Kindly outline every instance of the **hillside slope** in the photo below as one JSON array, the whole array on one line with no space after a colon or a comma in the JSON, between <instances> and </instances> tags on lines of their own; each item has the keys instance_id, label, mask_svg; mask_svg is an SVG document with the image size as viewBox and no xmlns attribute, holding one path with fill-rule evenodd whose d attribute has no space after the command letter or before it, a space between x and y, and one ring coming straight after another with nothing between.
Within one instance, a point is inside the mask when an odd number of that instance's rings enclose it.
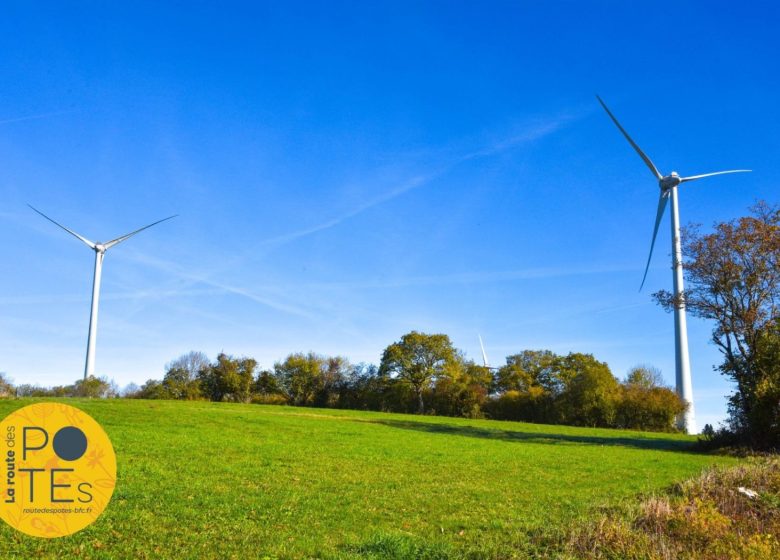
<instances>
[{"instance_id":1,"label":"hillside slope","mask_svg":"<svg viewBox=\"0 0 780 560\"><path fill-rule=\"evenodd\" d=\"M437 556L437 551L482 551L487 556L508 557L529 547L529 534L556 530L599 509L699 473L706 465L732 463L733 459L694 453L692 437L516 423L329 410L200 402L67 400L100 421L114 443L118 464L118 484L111 504L96 524L73 536L51 542L19 535L3 524L0 528L0 558L223 558L353 556L378 539L401 539ZM0 417L35 400L0 400Z\"/></svg>"}]
</instances>

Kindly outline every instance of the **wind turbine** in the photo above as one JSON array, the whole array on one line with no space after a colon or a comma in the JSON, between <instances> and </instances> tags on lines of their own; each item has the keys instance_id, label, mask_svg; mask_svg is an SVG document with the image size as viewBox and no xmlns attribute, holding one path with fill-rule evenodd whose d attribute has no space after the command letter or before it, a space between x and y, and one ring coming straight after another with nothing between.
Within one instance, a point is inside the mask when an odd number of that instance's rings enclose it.
<instances>
[{"instance_id":1,"label":"wind turbine","mask_svg":"<svg viewBox=\"0 0 780 560\"><path fill-rule=\"evenodd\" d=\"M91 308L89 326L86 360L84 374L84 379L94 375L95 350L99 295L103 261L106 251L142 231L177 216L173 215L143 227L105 243L93 242L55 221L32 206L28 204L31 209L78 239L95 252L95 260Z\"/></svg>"},{"instance_id":2,"label":"wind turbine","mask_svg":"<svg viewBox=\"0 0 780 560\"><path fill-rule=\"evenodd\" d=\"M723 171L683 177L674 171L664 177L650 159L631 138L599 96L596 96L599 102L617 127L641 158L657 180L660 188L656 218L649 254L640 289L643 287L648 271L658 230L668 202L671 198L672 265L675 306L674 312L675 342L676 389L678 394L688 405L686 412L678 418L678 427L690 433L697 433L696 428L688 347L683 278L683 268L681 246L677 188L679 184L717 175L752 171L743 169Z\"/></svg>"},{"instance_id":3,"label":"wind turbine","mask_svg":"<svg viewBox=\"0 0 780 560\"><path fill-rule=\"evenodd\" d=\"M480 334L478 334L481 350L483 361L483 367L489 371L498 371L502 368L490 366L489 362L482 339Z\"/></svg>"},{"instance_id":4,"label":"wind turbine","mask_svg":"<svg viewBox=\"0 0 780 560\"><path fill-rule=\"evenodd\" d=\"M488 370L492 369L489 364L489 363L484 346L483 341L480 334L478 334L483 360L483 366Z\"/></svg>"}]
</instances>

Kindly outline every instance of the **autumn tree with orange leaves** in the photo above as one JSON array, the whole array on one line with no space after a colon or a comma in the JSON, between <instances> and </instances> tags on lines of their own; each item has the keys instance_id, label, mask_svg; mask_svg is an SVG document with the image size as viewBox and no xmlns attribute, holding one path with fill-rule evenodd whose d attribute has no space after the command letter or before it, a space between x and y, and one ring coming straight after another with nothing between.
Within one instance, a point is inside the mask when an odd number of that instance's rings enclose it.
<instances>
[{"instance_id":1,"label":"autumn tree with orange leaves","mask_svg":"<svg viewBox=\"0 0 780 560\"><path fill-rule=\"evenodd\" d=\"M698 227L687 227L683 234L687 286L682 296L685 306L694 315L714 322L712 340L722 353L725 360L717 369L736 383L736 390L729 400L729 429L740 443L759 448L780 448L780 207L760 202L750 208L751 214L729 222L717 223L711 233L701 233ZM653 294L657 302L669 311L682 303L666 290Z\"/></svg>"}]
</instances>

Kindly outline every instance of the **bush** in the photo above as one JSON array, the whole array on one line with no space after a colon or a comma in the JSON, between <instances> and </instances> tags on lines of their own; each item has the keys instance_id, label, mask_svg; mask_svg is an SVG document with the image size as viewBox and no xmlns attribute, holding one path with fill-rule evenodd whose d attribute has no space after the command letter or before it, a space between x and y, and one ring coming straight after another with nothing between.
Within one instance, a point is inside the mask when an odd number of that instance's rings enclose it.
<instances>
[{"instance_id":1,"label":"bush","mask_svg":"<svg viewBox=\"0 0 780 560\"><path fill-rule=\"evenodd\" d=\"M280 405L285 405L289 404L288 400L286 396L282 394L253 394L250 401L253 404Z\"/></svg>"},{"instance_id":2,"label":"bush","mask_svg":"<svg viewBox=\"0 0 780 560\"><path fill-rule=\"evenodd\" d=\"M213 364L203 367L198 373L199 390L208 398L213 401L242 402L249 402L251 395L251 389L254 379L254 371L258 363L253 358L237 358L221 353Z\"/></svg>"},{"instance_id":3,"label":"bush","mask_svg":"<svg viewBox=\"0 0 780 560\"><path fill-rule=\"evenodd\" d=\"M150 399L163 399L168 398L168 394L164 389L161 382L156 380L150 379L136 392L128 392L126 395L127 398Z\"/></svg>"},{"instance_id":4,"label":"bush","mask_svg":"<svg viewBox=\"0 0 780 560\"><path fill-rule=\"evenodd\" d=\"M676 418L686 410L687 405L673 390L663 387L647 387L631 384L623 385L620 401L617 407L616 416L616 426L621 428L630 429L671 432L676 430Z\"/></svg>"},{"instance_id":5,"label":"bush","mask_svg":"<svg viewBox=\"0 0 780 560\"><path fill-rule=\"evenodd\" d=\"M73 385L69 395L65 396L95 398L114 398L118 396L118 389L115 384L104 377L99 378L92 376L79 380Z\"/></svg>"},{"instance_id":6,"label":"bush","mask_svg":"<svg viewBox=\"0 0 780 560\"><path fill-rule=\"evenodd\" d=\"M620 386L618 380L613 376L606 363L598 362L592 355L578 354L570 354L564 360L563 368L571 370L570 379L559 397L557 405L559 415L563 423L575 425L598 427L611 427L615 425L617 407L620 400Z\"/></svg>"},{"instance_id":7,"label":"bush","mask_svg":"<svg viewBox=\"0 0 780 560\"><path fill-rule=\"evenodd\" d=\"M14 388L10 381L10 380L4 372L0 372L0 398L10 397L14 395Z\"/></svg>"},{"instance_id":8,"label":"bush","mask_svg":"<svg viewBox=\"0 0 780 560\"><path fill-rule=\"evenodd\" d=\"M485 405L485 412L489 417L494 419L544 423L554 423L556 417L554 400L551 395L538 386L532 386L526 391L511 390L489 400Z\"/></svg>"}]
</instances>

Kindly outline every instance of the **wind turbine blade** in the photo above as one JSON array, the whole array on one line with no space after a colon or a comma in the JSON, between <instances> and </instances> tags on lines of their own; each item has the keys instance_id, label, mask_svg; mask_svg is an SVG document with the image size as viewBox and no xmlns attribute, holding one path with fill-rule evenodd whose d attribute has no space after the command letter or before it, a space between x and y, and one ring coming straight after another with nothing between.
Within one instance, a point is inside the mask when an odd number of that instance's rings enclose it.
<instances>
[{"instance_id":1,"label":"wind turbine blade","mask_svg":"<svg viewBox=\"0 0 780 560\"><path fill-rule=\"evenodd\" d=\"M707 177L718 175L735 173L746 172L750 172L753 170L746 170L743 169L739 170L732 170L716 172L686 177L681 178L680 181L681 183L685 182L692 181Z\"/></svg>"},{"instance_id":2,"label":"wind turbine blade","mask_svg":"<svg viewBox=\"0 0 780 560\"><path fill-rule=\"evenodd\" d=\"M661 193L659 199L659 200L656 218L649 254L641 285L640 286L640 292L645 282L653 252L654 245L662 218L668 201L668 195Z\"/></svg>"},{"instance_id":3,"label":"wind turbine blade","mask_svg":"<svg viewBox=\"0 0 780 560\"><path fill-rule=\"evenodd\" d=\"M481 337L482 336L478 334L483 360L483 364L485 368L490 368L489 362L486 353L483 342Z\"/></svg>"},{"instance_id":4,"label":"wind turbine blade","mask_svg":"<svg viewBox=\"0 0 780 560\"><path fill-rule=\"evenodd\" d=\"M110 241L104 244L106 250L124 241L142 231L160 223L174 218L179 215L173 215L166 218L157 221L127 234Z\"/></svg>"},{"instance_id":5,"label":"wind turbine blade","mask_svg":"<svg viewBox=\"0 0 780 560\"><path fill-rule=\"evenodd\" d=\"M95 250L96 244L82 236L59 223L54 220L32 206L33 205L27 204L31 209L43 217L77 238L87 245L87 246Z\"/></svg>"},{"instance_id":6,"label":"wind turbine blade","mask_svg":"<svg viewBox=\"0 0 780 560\"><path fill-rule=\"evenodd\" d=\"M639 147L633 140L608 108L601 98L597 95L596 97L609 116L631 145L643 160L657 179L662 179L662 175L650 159Z\"/></svg>"}]
</instances>

